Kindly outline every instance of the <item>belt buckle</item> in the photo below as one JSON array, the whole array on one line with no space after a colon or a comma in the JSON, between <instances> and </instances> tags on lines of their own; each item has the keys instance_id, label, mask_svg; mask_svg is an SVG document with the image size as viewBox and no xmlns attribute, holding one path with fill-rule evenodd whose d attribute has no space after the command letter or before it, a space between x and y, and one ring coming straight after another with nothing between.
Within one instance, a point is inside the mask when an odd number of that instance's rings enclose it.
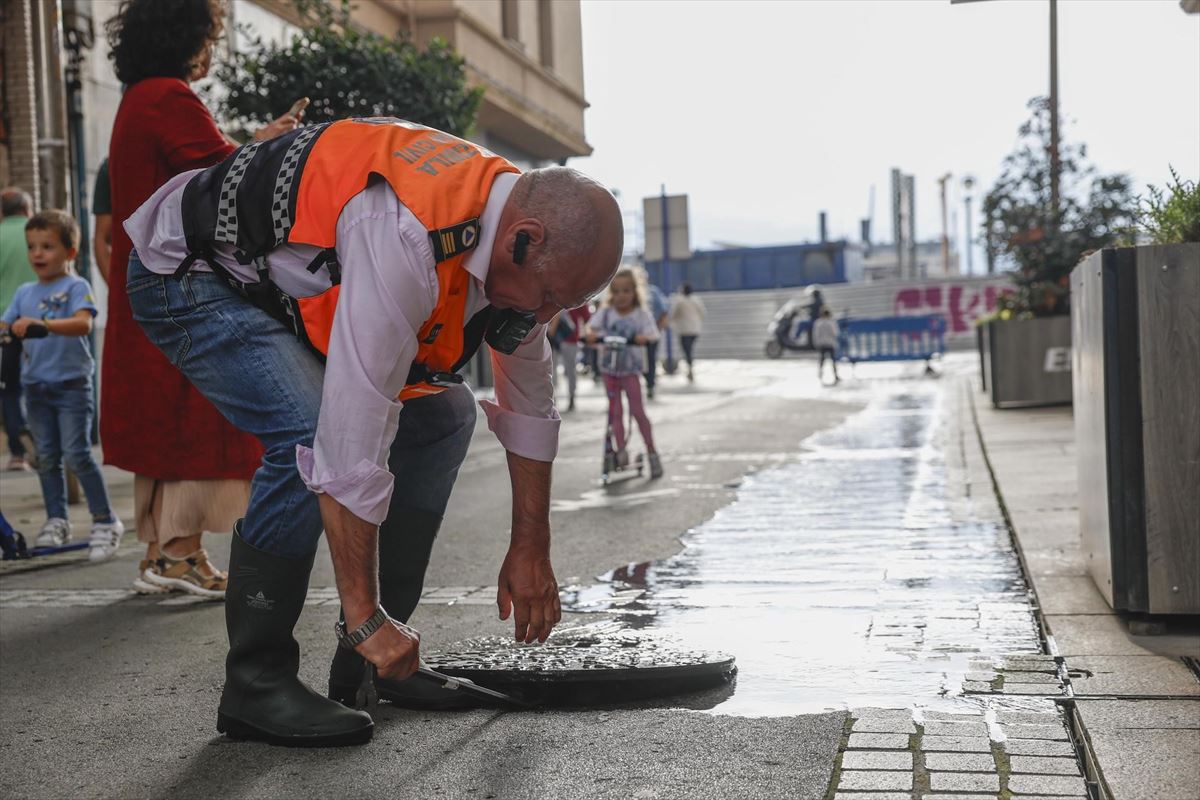
<instances>
[{"instance_id":1,"label":"belt buckle","mask_svg":"<svg viewBox=\"0 0 1200 800\"><path fill-rule=\"evenodd\" d=\"M461 384L464 380L462 376L456 373L450 372L431 372L426 381L431 385L444 388Z\"/></svg>"}]
</instances>

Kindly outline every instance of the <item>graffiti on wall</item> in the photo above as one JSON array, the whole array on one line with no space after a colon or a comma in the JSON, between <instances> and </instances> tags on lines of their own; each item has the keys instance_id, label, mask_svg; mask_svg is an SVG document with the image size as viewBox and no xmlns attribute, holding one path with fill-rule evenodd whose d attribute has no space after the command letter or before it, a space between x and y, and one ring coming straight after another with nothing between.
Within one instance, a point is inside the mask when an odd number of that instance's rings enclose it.
<instances>
[{"instance_id":1,"label":"graffiti on wall","mask_svg":"<svg viewBox=\"0 0 1200 800\"><path fill-rule=\"evenodd\" d=\"M940 314L947 319L947 335L961 335L973 332L975 320L995 310L998 297L1009 292L1008 288L1002 285L983 285L973 284L947 284L900 287L894 292L893 313L898 316Z\"/></svg>"}]
</instances>

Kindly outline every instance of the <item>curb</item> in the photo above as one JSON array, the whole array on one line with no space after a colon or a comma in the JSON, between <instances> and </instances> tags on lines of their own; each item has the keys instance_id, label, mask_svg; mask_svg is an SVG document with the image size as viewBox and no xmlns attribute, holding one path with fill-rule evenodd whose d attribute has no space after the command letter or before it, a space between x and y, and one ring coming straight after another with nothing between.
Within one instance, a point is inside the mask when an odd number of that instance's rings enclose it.
<instances>
[{"instance_id":1,"label":"curb","mask_svg":"<svg viewBox=\"0 0 1200 800\"><path fill-rule=\"evenodd\" d=\"M1068 693L1056 702L1063 710L1074 747L1083 767L1086 785L1091 800L1116 800L1105 781L1087 731L1078 714L1069 675L1064 659L1048 629L1034 583L1029 578L1030 572L1018 533L1013 523L987 449L979 419L974 395L969 378L965 383L964 390L980 450L991 480L993 489L1033 601L1032 606L1045 653L1054 657L1059 666L1059 676Z\"/></svg>"}]
</instances>

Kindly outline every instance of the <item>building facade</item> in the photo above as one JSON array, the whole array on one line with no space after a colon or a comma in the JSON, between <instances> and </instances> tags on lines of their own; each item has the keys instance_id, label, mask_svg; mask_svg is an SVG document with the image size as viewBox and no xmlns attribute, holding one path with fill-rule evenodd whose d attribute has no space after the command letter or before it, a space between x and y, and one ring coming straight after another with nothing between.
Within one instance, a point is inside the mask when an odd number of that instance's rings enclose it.
<instances>
[{"instance_id":1,"label":"building facade","mask_svg":"<svg viewBox=\"0 0 1200 800\"><path fill-rule=\"evenodd\" d=\"M585 138L581 14L578 0L356 0L352 20L364 29L387 36L409 35L420 45L442 36L465 58L468 83L485 89L472 139L526 168L557 164L592 151ZM113 0L0 0L2 71L0 78L0 186L17 185L33 193L37 206L90 210L90 195L98 166L107 154L112 126L122 89L112 69L103 27L120 6ZM226 48L246 46L240 27L247 26L266 40L283 41L303 23L291 0L233 0L227 3ZM76 75L78 92L68 90Z\"/></svg>"}]
</instances>

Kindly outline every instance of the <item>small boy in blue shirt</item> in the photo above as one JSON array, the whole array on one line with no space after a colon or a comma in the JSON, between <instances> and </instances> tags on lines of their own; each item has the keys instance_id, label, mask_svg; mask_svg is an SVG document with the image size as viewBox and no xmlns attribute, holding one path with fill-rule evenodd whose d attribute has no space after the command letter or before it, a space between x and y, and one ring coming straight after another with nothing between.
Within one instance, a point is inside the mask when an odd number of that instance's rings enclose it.
<instances>
[{"instance_id":1,"label":"small boy in blue shirt","mask_svg":"<svg viewBox=\"0 0 1200 800\"><path fill-rule=\"evenodd\" d=\"M48 518L34 546L58 547L70 542L71 534L67 511L64 459L78 478L93 518L89 548L90 561L104 560L115 554L125 527L112 512L104 479L91 453L90 438L94 408L92 381L94 363L87 338L97 311L88 282L69 271L69 263L76 257L80 231L75 219L61 210L45 210L31 217L25 227L28 256L38 281L20 285L0 323L23 341L21 382L26 399L28 424L37 449L41 487ZM49 331L43 338L29 338L30 332L41 332L38 325Z\"/></svg>"}]
</instances>

